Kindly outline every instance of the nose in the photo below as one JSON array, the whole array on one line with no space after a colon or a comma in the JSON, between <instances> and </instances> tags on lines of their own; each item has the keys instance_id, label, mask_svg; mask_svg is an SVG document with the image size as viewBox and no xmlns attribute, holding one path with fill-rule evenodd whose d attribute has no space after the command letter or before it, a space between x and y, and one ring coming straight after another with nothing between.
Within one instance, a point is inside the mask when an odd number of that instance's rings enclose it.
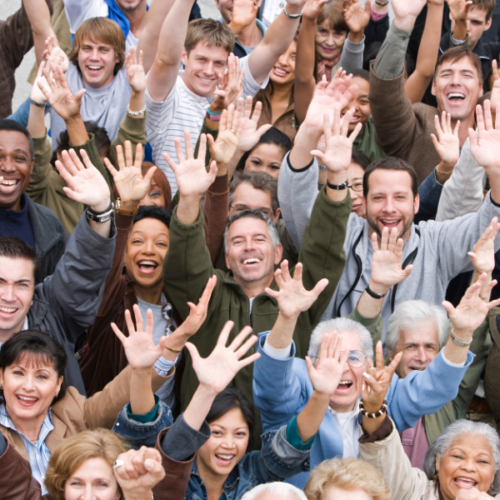
<instances>
[{"instance_id":1,"label":"nose","mask_svg":"<svg viewBox=\"0 0 500 500\"><path fill-rule=\"evenodd\" d=\"M0 295L1 299L7 302L12 302L15 300L14 285L8 284L7 285L2 287L0 290L1 290Z\"/></svg>"},{"instance_id":2,"label":"nose","mask_svg":"<svg viewBox=\"0 0 500 500\"><path fill-rule=\"evenodd\" d=\"M252 238L249 238L245 240L245 250L253 250L255 247L254 242Z\"/></svg>"},{"instance_id":3,"label":"nose","mask_svg":"<svg viewBox=\"0 0 500 500\"><path fill-rule=\"evenodd\" d=\"M287 64L287 60L284 53L279 58L277 62L280 66L285 67L287 67L288 63Z\"/></svg>"},{"instance_id":4,"label":"nose","mask_svg":"<svg viewBox=\"0 0 500 500\"><path fill-rule=\"evenodd\" d=\"M154 254L155 252L154 247L154 243L153 241L148 239L149 240L146 240L143 250L144 253L150 254Z\"/></svg>"},{"instance_id":5,"label":"nose","mask_svg":"<svg viewBox=\"0 0 500 500\"><path fill-rule=\"evenodd\" d=\"M1 163L0 168L2 172L13 172L17 169L11 160L10 156L7 155Z\"/></svg>"},{"instance_id":6,"label":"nose","mask_svg":"<svg viewBox=\"0 0 500 500\"><path fill-rule=\"evenodd\" d=\"M419 346L419 347L416 354L416 359L421 362L423 363L427 361L427 353L424 347L425 346Z\"/></svg>"},{"instance_id":7,"label":"nose","mask_svg":"<svg viewBox=\"0 0 500 500\"><path fill-rule=\"evenodd\" d=\"M477 467L475 460L471 457L467 457L466 459L462 461L461 468L465 471L470 472L468 473L474 472L476 471L476 467Z\"/></svg>"},{"instance_id":8,"label":"nose","mask_svg":"<svg viewBox=\"0 0 500 500\"><path fill-rule=\"evenodd\" d=\"M386 200L384 207L384 212L388 213L392 213L396 210L395 209L394 203L391 197L387 197Z\"/></svg>"},{"instance_id":9,"label":"nose","mask_svg":"<svg viewBox=\"0 0 500 500\"><path fill-rule=\"evenodd\" d=\"M28 373L23 379L23 388L26 392L30 392L34 390L35 386L34 374Z\"/></svg>"},{"instance_id":10,"label":"nose","mask_svg":"<svg viewBox=\"0 0 500 500\"><path fill-rule=\"evenodd\" d=\"M86 485L85 492L80 498L82 500L96 500L99 498L94 493L92 485L88 484L90 485Z\"/></svg>"}]
</instances>

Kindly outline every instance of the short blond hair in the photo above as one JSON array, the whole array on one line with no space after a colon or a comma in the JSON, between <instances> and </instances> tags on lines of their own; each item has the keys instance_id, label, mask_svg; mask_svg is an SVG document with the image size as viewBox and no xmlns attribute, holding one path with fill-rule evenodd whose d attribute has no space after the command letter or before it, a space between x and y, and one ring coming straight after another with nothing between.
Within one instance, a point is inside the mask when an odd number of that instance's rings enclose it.
<instances>
[{"instance_id":1,"label":"short blond hair","mask_svg":"<svg viewBox=\"0 0 500 500\"><path fill-rule=\"evenodd\" d=\"M341 489L350 490L358 489L363 491L374 500L391 500L391 492L386 482L383 477L373 466L362 460L353 458L340 459L340 458L329 459L324 461L312 471L304 490L308 500L322 500L325 490L330 486L335 486Z\"/></svg>"},{"instance_id":2,"label":"short blond hair","mask_svg":"<svg viewBox=\"0 0 500 500\"><path fill-rule=\"evenodd\" d=\"M64 500L64 495L65 483L86 460L97 458L103 458L112 468L115 461L119 455L126 452L129 447L120 437L111 431L106 429L96 429L81 432L64 441L51 456L46 474L45 485L49 493L51 500ZM121 495L121 490L118 484L118 489Z\"/></svg>"},{"instance_id":3,"label":"short blond hair","mask_svg":"<svg viewBox=\"0 0 500 500\"><path fill-rule=\"evenodd\" d=\"M227 51L229 55L233 50L235 41L235 37L231 29L221 22L211 19L198 19L192 21L189 23L184 46L188 55L196 46L199 42L203 42L209 47L221 47Z\"/></svg>"}]
</instances>

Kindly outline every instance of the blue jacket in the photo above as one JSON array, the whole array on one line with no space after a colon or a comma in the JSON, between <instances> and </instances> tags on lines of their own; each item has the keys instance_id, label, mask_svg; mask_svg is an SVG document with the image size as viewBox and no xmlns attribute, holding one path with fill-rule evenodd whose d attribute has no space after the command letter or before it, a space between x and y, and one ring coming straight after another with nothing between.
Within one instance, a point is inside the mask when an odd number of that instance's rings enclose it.
<instances>
[{"instance_id":1,"label":"blue jacket","mask_svg":"<svg viewBox=\"0 0 500 500\"><path fill-rule=\"evenodd\" d=\"M254 364L253 383L254 403L261 413L263 430L268 431L281 427L302 411L312 395L314 389L309 377L305 361L295 357L295 346L292 342L290 358L283 360L277 360L270 357L262 350L268 332L259 335L257 350L261 356ZM395 373L387 395L389 413L399 432L414 427L419 419L424 415L434 413L447 403L456 397L461 380L475 357L469 352L464 367L454 367L446 363L441 352L424 371L414 371L402 380ZM343 455L343 444L342 437L332 414L327 410L311 451L311 470L324 460ZM301 474L301 478L294 478L293 484L304 487L309 474Z\"/></svg>"}]
</instances>

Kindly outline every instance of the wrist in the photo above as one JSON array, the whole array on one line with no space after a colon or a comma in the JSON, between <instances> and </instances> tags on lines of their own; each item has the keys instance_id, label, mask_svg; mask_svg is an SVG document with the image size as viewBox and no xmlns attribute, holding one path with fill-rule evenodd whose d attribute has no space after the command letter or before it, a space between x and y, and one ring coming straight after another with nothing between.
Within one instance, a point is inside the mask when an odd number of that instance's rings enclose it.
<instances>
[{"instance_id":1,"label":"wrist","mask_svg":"<svg viewBox=\"0 0 500 500\"><path fill-rule=\"evenodd\" d=\"M453 170L455 166L458 161L458 159L455 161L446 161L442 160L436 168L439 172L437 173L451 173Z\"/></svg>"},{"instance_id":2,"label":"wrist","mask_svg":"<svg viewBox=\"0 0 500 500\"><path fill-rule=\"evenodd\" d=\"M217 177L220 177L228 174L228 170L227 165L226 163L221 163L217 162Z\"/></svg>"},{"instance_id":3,"label":"wrist","mask_svg":"<svg viewBox=\"0 0 500 500\"><path fill-rule=\"evenodd\" d=\"M220 114L224 111L225 107L224 104L224 100L219 96L215 96L207 110L207 111L210 116L210 113Z\"/></svg>"},{"instance_id":4,"label":"wrist","mask_svg":"<svg viewBox=\"0 0 500 500\"><path fill-rule=\"evenodd\" d=\"M123 493L125 500L151 500L155 497L153 497L152 489L141 489L139 492L135 487L130 493L126 490L123 490Z\"/></svg>"},{"instance_id":5,"label":"wrist","mask_svg":"<svg viewBox=\"0 0 500 500\"><path fill-rule=\"evenodd\" d=\"M79 113L75 115L72 115L64 119L65 123L67 127L68 128L77 124L81 124L79 123L84 121L83 120L80 113Z\"/></svg>"},{"instance_id":6,"label":"wrist","mask_svg":"<svg viewBox=\"0 0 500 500\"><path fill-rule=\"evenodd\" d=\"M300 315L300 312L298 311L294 313L289 315L283 313L280 309L278 316L281 322L286 323L291 323L289 324L295 323Z\"/></svg>"},{"instance_id":7,"label":"wrist","mask_svg":"<svg viewBox=\"0 0 500 500\"><path fill-rule=\"evenodd\" d=\"M127 212L132 212L137 210L139 206L140 201L128 200L124 200L124 199L120 197L120 210Z\"/></svg>"},{"instance_id":8,"label":"wrist","mask_svg":"<svg viewBox=\"0 0 500 500\"><path fill-rule=\"evenodd\" d=\"M111 203L110 197L106 197L108 198L93 205L90 205L90 208L93 212L100 213L107 211L110 207Z\"/></svg>"},{"instance_id":9,"label":"wrist","mask_svg":"<svg viewBox=\"0 0 500 500\"><path fill-rule=\"evenodd\" d=\"M389 286L377 283L372 280L370 280L368 286L370 290L379 295L385 295L390 291L391 287L392 286Z\"/></svg>"},{"instance_id":10,"label":"wrist","mask_svg":"<svg viewBox=\"0 0 500 500\"><path fill-rule=\"evenodd\" d=\"M302 5L292 5L288 2L287 2L285 7L288 14L293 15L301 14L303 7Z\"/></svg>"},{"instance_id":11,"label":"wrist","mask_svg":"<svg viewBox=\"0 0 500 500\"><path fill-rule=\"evenodd\" d=\"M228 27L233 31L234 35L238 36L240 32L241 33L246 26L245 25L236 23L232 20L231 21L228 25Z\"/></svg>"},{"instance_id":12,"label":"wrist","mask_svg":"<svg viewBox=\"0 0 500 500\"><path fill-rule=\"evenodd\" d=\"M454 333L452 334L459 339L466 342L470 341L473 335L473 330L472 330L465 328L461 329L456 327L452 325L452 330L450 331Z\"/></svg>"},{"instance_id":13,"label":"wrist","mask_svg":"<svg viewBox=\"0 0 500 500\"><path fill-rule=\"evenodd\" d=\"M202 196L203 195L198 194L194 194L184 195L180 193L179 197L179 201L181 201L181 200L185 203L194 204L192 203L197 204L198 207L201 200Z\"/></svg>"},{"instance_id":14,"label":"wrist","mask_svg":"<svg viewBox=\"0 0 500 500\"><path fill-rule=\"evenodd\" d=\"M358 32L350 31L349 34L349 40L353 43L359 43L363 40L364 36L364 30Z\"/></svg>"},{"instance_id":15,"label":"wrist","mask_svg":"<svg viewBox=\"0 0 500 500\"><path fill-rule=\"evenodd\" d=\"M397 16L394 20L394 25L398 28L405 31L410 31L413 29L416 19L416 17L410 16L406 16L408 17L404 17L398 18Z\"/></svg>"},{"instance_id":16,"label":"wrist","mask_svg":"<svg viewBox=\"0 0 500 500\"><path fill-rule=\"evenodd\" d=\"M332 394L327 393L314 388L314 391L312 397L314 397L319 403L326 404L327 407L329 405Z\"/></svg>"},{"instance_id":17,"label":"wrist","mask_svg":"<svg viewBox=\"0 0 500 500\"><path fill-rule=\"evenodd\" d=\"M329 170L328 169L327 177L327 181L329 184L336 185L341 185L347 182L348 179L346 170L344 170L333 172Z\"/></svg>"},{"instance_id":18,"label":"wrist","mask_svg":"<svg viewBox=\"0 0 500 500\"><path fill-rule=\"evenodd\" d=\"M151 367L138 367L136 368L132 367L132 371L135 376L140 378L144 380L144 379L151 378Z\"/></svg>"}]
</instances>

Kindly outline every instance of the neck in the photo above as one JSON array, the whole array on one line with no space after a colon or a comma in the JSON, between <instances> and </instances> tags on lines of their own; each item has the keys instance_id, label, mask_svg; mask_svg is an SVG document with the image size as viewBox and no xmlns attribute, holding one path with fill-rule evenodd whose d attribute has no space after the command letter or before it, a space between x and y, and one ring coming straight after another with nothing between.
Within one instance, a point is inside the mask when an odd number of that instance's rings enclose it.
<instances>
[{"instance_id":1,"label":"neck","mask_svg":"<svg viewBox=\"0 0 500 500\"><path fill-rule=\"evenodd\" d=\"M220 475L206 467L201 460L197 460L197 465L198 471L203 481L207 491L207 500L218 500L222 494L224 490L224 485L227 479L229 474L225 475Z\"/></svg>"},{"instance_id":2,"label":"neck","mask_svg":"<svg viewBox=\"0 0 500 500\"><path fill-rule=\"evenodd\" d=\"M41 428L47 414L47 410L43 414L39 415L34 418L29 420L19 419L9 414L9 418L10 417L17 431L21 433L25 436L31 441L36 441L40 433ZM8 414L8 408L6 408L7 412Z\"/></svg>"},{"instance_id":3,"label":"neck","mask_svg":"<svg viewBox=\"0 0 500 500\"><path fill-rule=\"evenodd\" d=\"M238 41L241 45L249 47L253 47L259 44L262 38L262 33L257 24L254 20L250 25L246 27L239 33L238 37Z\"/></svg>"},{"instance_id":4,"label":"neck","mask_svg":"<svg viewBox=\"0 0 500 500\"><path fill-rule=\"evenodd\" d=\"M0 342L3 343L10 339L14 334L19 333L22 329L24 322L25 318L23 318L21 322L13 328L8 330L0 330Z\"/></svg>"},{"instance_id":5,"label":"neck","mask_svg":"<svg viewBox=\"0 0 500 500\"><path fill-rule=\"evenodd\" d=\"M141 33L144 26L147 12L146 7L146 1L144 0L136 9L129 11L123 11L130 23L130 30L136 38L140 38Z\"/></svg>"},{"instance_id":6,"label":"neck","mask_svg":"<svg viewBox=\"0 0 500 500\"><path fill-rule=\"evenodd\" d=\"M20 198L13 203L11 204L0 204L0 208L2 208L5 210L21 211L22 207L22 202L21 204L22 197L22 195Z\"/></svg>"},{"instance_id":7,"label":"neck","mask_svg":"<svg viewBox=\"0 0 500 500\"><path fill-rule=\"evenodd\" d=\"M272 274L270 277L266 276L260 280L256 281L248 282L241 279L240 277L234 276L235 281L241 285L245 293L249 299L251 299L265 292L265 288L270 286L272 283L274 275Z\"/></svg>"},{"instance_id":8,"label":"neck","mask_svg":"<svg viewBox=\"0 0 500 500\"><path fill-rule=\"evenodd\" d=\"M336 412L337 413L346 413L350 412L354 410L356 406L356 401L352 406L348 407L339 407L330 402L330 408Z\"/></svg>"},{"instance_id":9,"label":"neck","mask_svg":"<svg viewBox=\"0 0 500 500\"><path fill-rule=\"evenodd\" d=\"M272 88L271 101L275 100L278 101L286 101L287 105L289 103L293 88L294 84L293 80L285 84L280 84L272 81Z\"/></svg>"},{"instance_id":10,"label":"neck","mask_svg":"<svg viewBox=\"0 0 500 500\"><path fill-rule=\"evenodd\" d=\"M161 305L161 297L163 289L163 280L157 284L152 286L144 287L138 284L134 284L134 290L136 294L141 300L150 304L157 305Z\"/></svg>"}]
</instances>

